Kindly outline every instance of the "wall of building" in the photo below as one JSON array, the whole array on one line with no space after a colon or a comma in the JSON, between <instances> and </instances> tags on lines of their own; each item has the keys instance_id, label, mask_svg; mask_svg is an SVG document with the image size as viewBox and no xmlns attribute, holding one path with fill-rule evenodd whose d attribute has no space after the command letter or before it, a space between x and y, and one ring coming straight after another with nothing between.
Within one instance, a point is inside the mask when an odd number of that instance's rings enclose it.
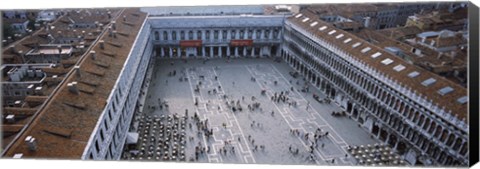
<instances>
[{"instance_id":1,"label":"wall of building","mask_svg":"<svg viewBox=\"0 0 480 169\"><path fill-rule=\"evenodd\" d=\"M133 47L126 61L114 87L110 95L105 108L101 115L83 154L81 159L108 160L118 160L121 156L124 144L127 134L134 112L135 107L139 96L140 88L144 79L149 62L152 55L153 47L150 34L151 30L150 24L145 21L136 39Z\"/></svg>"},{"instance_id":2,"label":"wall of building","mask_svg":"<svg viewBox=\"0 0 480 169\"><path fill-rule=\"evenodd\" d=\"M279 54L280 48L282 29L282 22L284 15L278 15L276 16L252 16L248 17L234 16L214 16L208 17L204 16L192 17L152 17L149 21L154 29L151 35L153 36L154 42L157 46L156 52L157 56L174 58L183 57L219 57L258 56L273 56ZM201 46L185 47L180 46L180 41L201 40ZM250 40L254 43L244 46L231 46L231 40Z\"/></svg>"},{"instance_id":3,"label":"wall of building","mask_svg":"<svg viewBox=\"0 0 480 169\"><path fill-rule=\"evenodd\" d=\"M429 162L442 165L462 164L466 165L468 161L468 147L467 143L468 133L461 132L457 129L452 129L452 123L447 122L437 114L426 109L424 104L419 104L401 92L396 90L382 79L377 78L371 72L367 73L363 66L358 66L359 62L346 57L343 52L306 32L287 21L285 28L285 39L282 51L282 57L295 69L306 76L308 80L334 100L346 110L352 118L358 122L375 137L389 144L406 157L408 161L414 164L420 161L425 164Z\"/></svg>"}]
</instances>

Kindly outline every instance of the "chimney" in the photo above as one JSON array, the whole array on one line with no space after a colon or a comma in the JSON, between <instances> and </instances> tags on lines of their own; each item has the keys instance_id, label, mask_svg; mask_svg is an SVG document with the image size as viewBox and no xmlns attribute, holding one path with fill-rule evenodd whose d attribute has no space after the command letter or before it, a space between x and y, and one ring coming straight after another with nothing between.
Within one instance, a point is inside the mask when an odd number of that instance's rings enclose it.
<instances>
[{"instance_id":1,"label":"chimney","mask_svg":"<svg viewBox=\"0 0 480 169\"><path fill-rule=\"evenodd\" d=\"M435 44L435 40L432 40L430 44L431 47L432 45L432 48Z\"/></svg>"},{"instance_id":2,"label":"chimney","mask_svg":"<svg viewBox=\"0 0 480 169\"><path fill-rule=\"evenodd\" d=\"M126 15L123 16L123 21L126 22Z\"/></svg>"},{"instance_id":3,"label":"chimney","mask_svg":"<svg viewBox=\"0 0 480 169\"><path fill-rule=\"evenodd\" d=\"M372 18L368 17L363 18L365 19L364 23L364 27L367 28L369 27L370 21L370 19Z\"/></svg>"},{"instance_id":4,"label":"chimney","mask_svg":"<svg viewBox=\"0 0 480 169\"><path fill-rule=\"evenodd\" d=\"M62 37L62 31L57 31L58 36L61 37Z\"/></svg>"},{"instance_id":5,"label":"chimney","mask_svg":"<svg viewBox=\"0 0 480 169\"><path fill-rule=\"evenodd\" d=\"M11 124L15 123L15 115L11 114L9 115L7 115L6 118L7 123Z\"/></svg>"},{"instance_id":6,"label":"chimney","mask_svg":"<svg viewBox=\"0 0 480 169\"><path fill-rule=\"evenodd\" d=\"M75 72L78 77L81 77L80 66L74 66L74 68Z\"/></svg>"},{"instance_id":7,"label":"chimney","mask_svg":"<svg viewBox=\"0 0 480 169\"><path fill-rule=\"evenodd\" d=\"M31 136L27 136L25 140L26 144L27 144L30 151L36 151L37 147L36 140L35 138Z\"/></svg>"},{"instance_id":8,"label":"chimney","mask_svg":"<svg viewBox=\"0 0 480 169\"><path fill-rule=\"evenodd\" d=\"M96 60L96 52L94 51L90 51L90 55L92 59L92 60Z\"/></svg>"},{"instance_id":9,"label":"chimney","mask_svg":"<svg viewBox=\"0 0 480 169\"><path fill-rule=\"evenodd\" d=\"M100 30L103 30L103 26L104 26L101 22L99 25Z\"/></svg>"},{"instance_id":10,"label":"chimney","mask_svg":"<svg viewBox=\"0 0 480 169\"><path fill-rule=\"evenodd\" d=\"M111 21L112 26L113 30L116 30L116 21Z\"/></svg>"},{"instance_id":11,"label":"chimney","mask_svg":"<svg viewBox=\"0 0 480 169\"><path fill-rule=\"evenodd\" d=\"M101 50L102 49L103 51L104 47L104 40L99 40L99 45Z\"/></svg>"},{"instance_id":12,"label":"chimney","mask_svg":"<svg viewBox=\"0 0 480 169\"><path fill-rule=\"evenodd\" d=\"M44 95L43 90L42 91L43 87L39 87L41 86L35 88L35 94L39 95L40 96Z\"/></svg>"},{"instance_id":13,"label":"chimney","mask_svg":"<svg viewBox=\"0 0 480 169\"><path fill-rule=\"evenodd\" d=\"M70 82L72 83L68 83L67 85L69 89L69 91L75 94L78 94L77 82Z\"/></svg>"},{"instance_id":14,"label":"chimney","mask_svg":"<svg viewBox=\"0 0 480 169\"><path fill-rule=\"evenodd\" d=\"M85 37L85 33L87 32L83 31L82 32L82 37Z\"/></svg>"},{"instance_id":15,"label":"chimney","mask_svg":"<svg viewBox=\"0 0 480 169\"><path fill-rule=\"evenodd\" d=\"M107 14L108 15L108 19L111 19L111 12L109 10Z\"/></svg>"},{"instance_id":16,"label":"chimney","mask_svg":"<svg viewBox=\"0 0 480 169\"><path fill-rule=\"evenodd\" d=\"M113 31L113 38L117 38L116 33L117 35L117 31Z\"/></svg>"}]
</instances>

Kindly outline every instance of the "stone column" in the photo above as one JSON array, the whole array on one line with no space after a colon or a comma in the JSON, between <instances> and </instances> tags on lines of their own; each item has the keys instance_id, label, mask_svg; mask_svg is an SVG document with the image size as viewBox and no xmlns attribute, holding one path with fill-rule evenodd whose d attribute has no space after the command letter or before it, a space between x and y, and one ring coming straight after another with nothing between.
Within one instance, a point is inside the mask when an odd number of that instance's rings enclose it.
<instances>
[{"instance_id":1,"label":"stone column","mask_svg":"<svg viewBox=\"0 0 480 169\"><path fill-rule=\"evenodd\" d=\"M220 45L218 48L218 53L220 58L222 58L223 57L222 52L222 48Z\"/></svg>"},{"instance_id":2,"label":"stone column","mask_svg":"<svg viewBox=\"0 0 480 169\"><path fill-rule=\"evenodd\" d=\"M182 48L178 47L177 52L177 57L180 58L181 58L181 49Z\"/></svg>"},{"instance_id":3,"label":"stone column","mask_svg":"<svg viewBox=\"0 0 480 169\"><path fill-rule=\"evenodd\" d=\"M165 48L161 47L161 57L163 58L165 55L164 49Z\"/></svg>"},{"instance_id":4,"label":"stone column","mask_svg":"<svg viewBox=\"0 0 480 169\"><path fill-rule=\"evenodd\" d=\"M172 58L173 56L173 50L170 46L169 48L169 57Z\"/></svg>"},{"instance_id":5,"label":"stone column","mask_svg":"<svg viewBox=\"0 0 480 169\"><path fill-rule=\"evenodd\" d=\"M262 28L261 33L260 39L266 39L264 38L265 34L265 29L263 29Z\"/></svg>"},{"instance_id":6,"label":"stone column","mask_svg":"<svg viewBox=\"0 0 480 169\"><path fill-rule=\"evenodd\" d=\"M246 47L243 47L243 52L242 52L244 57L247 56L247 51Z\"/></svg>"},{"instance_id":7,"label":"stone column","mask_svg":"<svg viewBox=\"0 0 480 169\"><path fill-rule=\"evenodd\" d=\"M270 38L268 39L273 39L273 30L271 28L268 36Z\"/></svg>"},{"instance_id":8,"label":"stone column","mask_svg":"<svg viewBox=\"0 0 480 169\"><path fill-rule=\"evenodd\" d=\"M213 48L214 47L210 46L210 57L214 57L213 54L214 56Z\"/></svg>"},{"instance_id":9,"label":"stone column","mask_svg":"<svg viewBox=\"0 0 480 169\"><path fill-rule=\"evenodd\" d=\"M203 46L202 49L202 57L205 58L205 46ZM202 36L202 38L203 38L203 37Z\"/></svg>"},{"instance_id":10,"label":"stone column","mask_svg":"<svg viewBox=\"0 0 480 169\"><path fill-rule=\"evenodd\" d=\"M235 47L235 52L234 50L235 54L235 57L238 57L238 47Z\"/></svg>"},{"instance_id":11,"label":"stone column","mask_svg":"<svg viewBox=\"0 0 480 169\"><path fill-rule=\"evenodd\" d=\"M227 46L227 56L230 56L230 46Z\"/></svg>"},{"instance_id":12,"label":"stone column","mask_svg":"<svg viewBox=\"0 0 480 169\"><path fill-rule=\"evenodd\" d=\"M205 41L206 39L205 34L205 30L201 30L202 37L202 41Z\"/></svg>"},{"instance_id":13,"label":"stone column","mask_svg":"<svg viewBox=\"0 0 480 169\"><path fill-rule=\"evenodd\" d=\"M253 57L254 57L255 51L255 47L252 46L251 55Z\"/></svg>"},{"instance_id":14,"label":"stone column","mask_svg":"<svg viewBox=\"0 0 480 169\"><path fill-rule=\"evenodd\" d=\"M252 39L256 39L256 32L258 32L254 29L255 30L251 30L253 31L252 35Z\"/></svg>"}]
</instances>

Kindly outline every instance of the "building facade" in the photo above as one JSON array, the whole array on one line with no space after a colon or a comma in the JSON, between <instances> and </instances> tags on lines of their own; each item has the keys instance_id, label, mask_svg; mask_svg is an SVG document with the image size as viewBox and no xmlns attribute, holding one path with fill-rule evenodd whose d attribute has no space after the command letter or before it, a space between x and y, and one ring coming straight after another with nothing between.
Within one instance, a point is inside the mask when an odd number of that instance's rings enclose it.
<instances>
[{"instance_id":1,"label":"building facade","mask_svg":"<svg viewBox=\"0 0 480 169\"><path fill-rule=\"evenodd\" d=\"M329 39L323 39L311 33L312 29L299 26L299 22L304 21L307 17L299 14L285 22L285 35L281 54L285 61L306 77L312 83L334 100L350 114L351 118L358 122L375 137L389 144L400 153L404 155L405 160L414 165L418 164L433 165L468 165L468 127L465 123L454 118L453 115L437 108L432 108L432 103L415 97L416 93L412 94L398 85L396 81L386 78L383 73L375 72L374 68L370 68L362 61L354 59ZM328 26L321 26L318 30L323 31L335 39L342 39L340 43L351 44L355 48L365 42L357 42L338 30L332 29L326 30ZM453 92L451 88L445 87L437 92L442 93ZM465 104L466 95L457 99L458 104ZM406 67L401 64L393 68L398 72ZM386 59L381 62L385 65L391 64L394 60ZM366 53L373 48L368 47L362 48L362 53ZM382 52L373 53L372 58L381 56ZM411 72L411 77L419 74Z\"/></svg>"}]
</instances>

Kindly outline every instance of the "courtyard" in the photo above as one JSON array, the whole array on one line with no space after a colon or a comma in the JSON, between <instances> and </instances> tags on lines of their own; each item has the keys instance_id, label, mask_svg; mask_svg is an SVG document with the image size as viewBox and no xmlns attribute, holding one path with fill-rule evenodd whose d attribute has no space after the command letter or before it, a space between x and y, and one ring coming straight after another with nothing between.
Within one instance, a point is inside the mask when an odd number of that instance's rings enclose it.
<instances>
[{"instance_id":1,"label":"courtyard","mask_svg":"<svg viewBox=\"0 0 480 169\"><path fill-rule=\"evenodd\" d=\"M134 160L184 161L219 163L295 164L340 165L356 165L357 161L349 153L346 147L379 143L347 116L333 116L332 111L337 113L345 111L334 102L326 101L325 95L317 89L304 81L302 75L294 78L290 72L295 71L284 62L266 58L244 58L240 59L193 59L189 60L171 59L157 59L152 70L148 74L142 111L136 112L132 128L138 132L140 136L136 149L150 149L153 153L142 152L146 158L131 157L127 159ZM173 140L173 146L165 142ZM313 94L318 95L318 99L314 99ZM172 159L165 156L177 156ZM172 134L169 130L175 130Z\"/></svg>"}]
</instances>

